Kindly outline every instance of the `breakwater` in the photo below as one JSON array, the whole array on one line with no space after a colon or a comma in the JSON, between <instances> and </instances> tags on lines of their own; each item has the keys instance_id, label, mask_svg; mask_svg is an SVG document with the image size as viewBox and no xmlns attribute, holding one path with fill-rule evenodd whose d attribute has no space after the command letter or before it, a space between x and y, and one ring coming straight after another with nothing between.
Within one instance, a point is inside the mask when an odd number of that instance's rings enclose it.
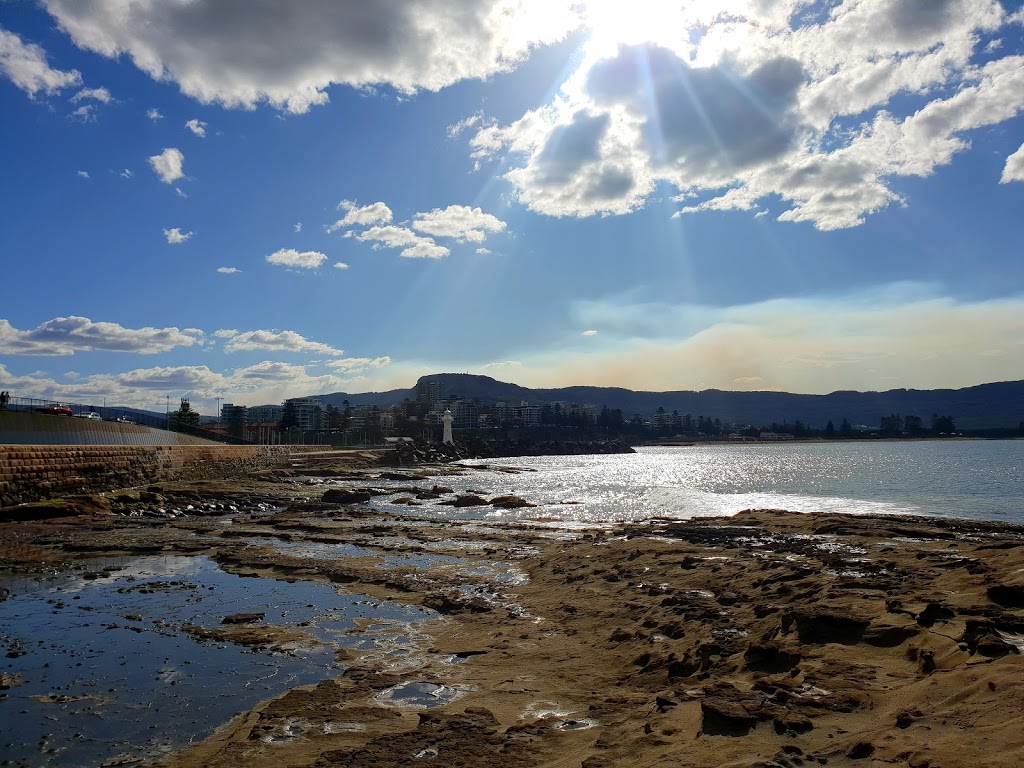
<instances>
[{"instance_id":1,"label":"breakwater","mask_svg":"<svg viewBox=\"0 0 1024 768\"><path fill-rule=\"evenodd\" d=\"M433 443L407 443L398 445L395 457L400 464L406 465L424 462L452 461L467 459L484 459L529 456L543 456L634 453L634 449L627 443L619 439L597 440L545 440L523 439L472 439L451 444Z\"/></svg>"},{"instance_id":2,"label":"breakwater","mask_svg":"<svg viewBox=\"0 0 1024 768\"><path fill-rule=\"evenodd\" d=\"M323 450L326 446L273 445L269 446L183 445L148 446L102 446L0 445L0 506L36 501L71 493L99 493L120 488L165 481L183 481L240 477L255 471L278 467L295 454Z\"/></svg>"}]
</instances>

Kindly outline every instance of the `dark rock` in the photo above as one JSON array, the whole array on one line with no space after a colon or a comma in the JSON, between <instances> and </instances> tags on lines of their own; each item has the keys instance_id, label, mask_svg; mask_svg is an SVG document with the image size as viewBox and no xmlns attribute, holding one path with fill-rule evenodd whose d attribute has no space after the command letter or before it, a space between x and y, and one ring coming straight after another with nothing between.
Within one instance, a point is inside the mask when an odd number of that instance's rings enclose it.
<instances>
[{"instance_id":1,"label":"dark rock","mask_svg":"<svg viewBox=\"0 0 1024 768\"><path fill-rule=\"evenodd\" d=\"M801 661L801 655L794 653L788 653L773 646L759 645L751 645L744 655L745 661L745 668L752 671L770 674L778 674L790 671Z\"/></svg>"},{"instance_id":2,"label":"dark rock","mask_svg":"<svg viewBox=\"0 0 1024 768\"><path fill-rule=\"evenodd\" d=\"M886 648L898 646L910 638L921 633L918 627L910 625L879 625L871 624L864 633L863 642L873 646Z\"/></svg>"},{"instance_id":3,"label":"dark rock","mask_svg":"<svg viewBox=\"0 0 1024 768\"><path fill-rule=\"evenodd\" d=\"M340 504L350 504L368 502L372 497L369 492L359 490L343 489L330 489L323 494L321 501L326 502Z\"/></svg>"},{"instance_id":4,"label":"dark rock","mask_svg":"<svg viewBox=\"0 0 1024 768\"><path fill-rule=\"evenodd\" d=\"M701 702L702 716L702 729L705 734L739 737L748 735L757 724L758 720L741 703L717 698L706 698Z\"/></svg>"},{"instance_id":5,"label":"dark rock","mask_svg":"<svg viewBox=\"0 0 1024 768\"><path fill-rule=\"evenodd\" d=\"M509 495L491 498L490 504L497 508L508 509L528 507L534 507L538 505L529 502L519 496Z\"/></svg>"},{"instance_id":6,"label":"dark rock","mask_svg":"<svg viewBox=\"0 0 1024 768\"><path fill-rule=\"evenodd\" d=\"M1024 608L1024 588L1017 586L997 585L988 588L987 595L990 600L1005 608Z\"/></svg>"},{"instance_id":7,"label":"dark rock","mask_svg":"<svg viewBox=\"0 0 1024 768\"><path fill-rule=\"evenodd\" d=\"M868 742L859 742L853 746L847 754L848 759L858 760L868 758L874 753L875 749L874 745Z\"/></svg>"},{"instance_id":8,"label":"dark rock","mask_svg":"<svg viewBox=\"0 0 1024 768\"><path fill-rule=\"evenodd\" d=\"M919 613L916 620L920 626L928 628L933 626L936 622L949 620L955 618L956 612L950 608L936 603L929 603L924 610Z\"/></svg>"},{"instance_id":9,"label":"dark rock","mask_svg":"<svg viewBox=\"0 0 1024 768\"><path fill-rule=\"evenodd\" d=\"M853 645L861 642L869 625L868 621L825 611L802 611L798 610L785 613L782 618L782 628L785 633L790 632L794 625L801 643L813 644L838 643L848 645Z\"/></svg>"},{"instance_id":10,"label":"dark rock","mask_svg":"<svg viewBox=\"0 0 1024 768\"><path fill-rule=\"evenodd\" d=\"M259 613L240 613L224 616L221 620L221 624L228 625L234 625L254 623L265 619L265 613Z\"/></svg>"}]
</instances>

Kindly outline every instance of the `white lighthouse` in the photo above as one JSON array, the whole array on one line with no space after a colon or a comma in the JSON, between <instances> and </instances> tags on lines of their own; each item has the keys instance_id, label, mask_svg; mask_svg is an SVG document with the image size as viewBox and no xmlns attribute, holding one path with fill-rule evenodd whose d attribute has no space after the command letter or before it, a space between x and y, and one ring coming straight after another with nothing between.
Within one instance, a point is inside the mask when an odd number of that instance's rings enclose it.
<instances>
[{"instance_id":1,"label":"white lighthouse","mask_svg":"<svg viewBox=\"0 0 1024 768\"><path fill-rule=\"evenodd\" d=\"M449 409L446 409L443 414L442 418L443 428L443 433L442 442L445 444L451 444L454 442L452 434L452 427L453 417Z\"/></svg>"}]
</instances>

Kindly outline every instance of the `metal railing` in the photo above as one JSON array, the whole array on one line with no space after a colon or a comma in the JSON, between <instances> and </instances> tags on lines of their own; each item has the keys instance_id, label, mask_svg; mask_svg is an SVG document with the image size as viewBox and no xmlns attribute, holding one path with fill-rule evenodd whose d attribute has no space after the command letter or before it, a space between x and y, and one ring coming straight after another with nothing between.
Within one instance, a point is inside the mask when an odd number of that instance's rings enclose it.
<instances>
[{"instance_id":1,"label":"metal railing","mask_svg":"<svg viewBox=\"0 0 1024 768\"><path fill-rule=\"evenodd\" d=\"M207 440L236 445L246 445L253 444L252 440L178 422L168 415L156 415L121 407L111 407L54 400L12 396L4 407L9 411L44 412L52 406L64 406L71 410L72 416L88 413L97 413L103 421L139 425L157 429L172 431ZM57 414L57 419L68 416Z\"/></svg>"}]
</instances>

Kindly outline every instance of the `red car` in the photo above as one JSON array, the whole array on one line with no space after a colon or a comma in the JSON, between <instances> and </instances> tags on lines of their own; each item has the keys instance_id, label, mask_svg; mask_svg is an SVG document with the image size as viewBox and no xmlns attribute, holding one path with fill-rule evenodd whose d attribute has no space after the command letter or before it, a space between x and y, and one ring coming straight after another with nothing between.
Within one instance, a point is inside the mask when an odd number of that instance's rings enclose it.
<instances>
[{"instance_id":1,"label":"red car","mask_svg":"<svg viewBox=\"0 0 1024 768\"><path fill-rule=\"evenodd\" d=\"M66 405L59 403L53 403L33 409L37 412L56 415L69 416L69 417L73 415L72 409Z\"/></svg>"}]
</instances>

